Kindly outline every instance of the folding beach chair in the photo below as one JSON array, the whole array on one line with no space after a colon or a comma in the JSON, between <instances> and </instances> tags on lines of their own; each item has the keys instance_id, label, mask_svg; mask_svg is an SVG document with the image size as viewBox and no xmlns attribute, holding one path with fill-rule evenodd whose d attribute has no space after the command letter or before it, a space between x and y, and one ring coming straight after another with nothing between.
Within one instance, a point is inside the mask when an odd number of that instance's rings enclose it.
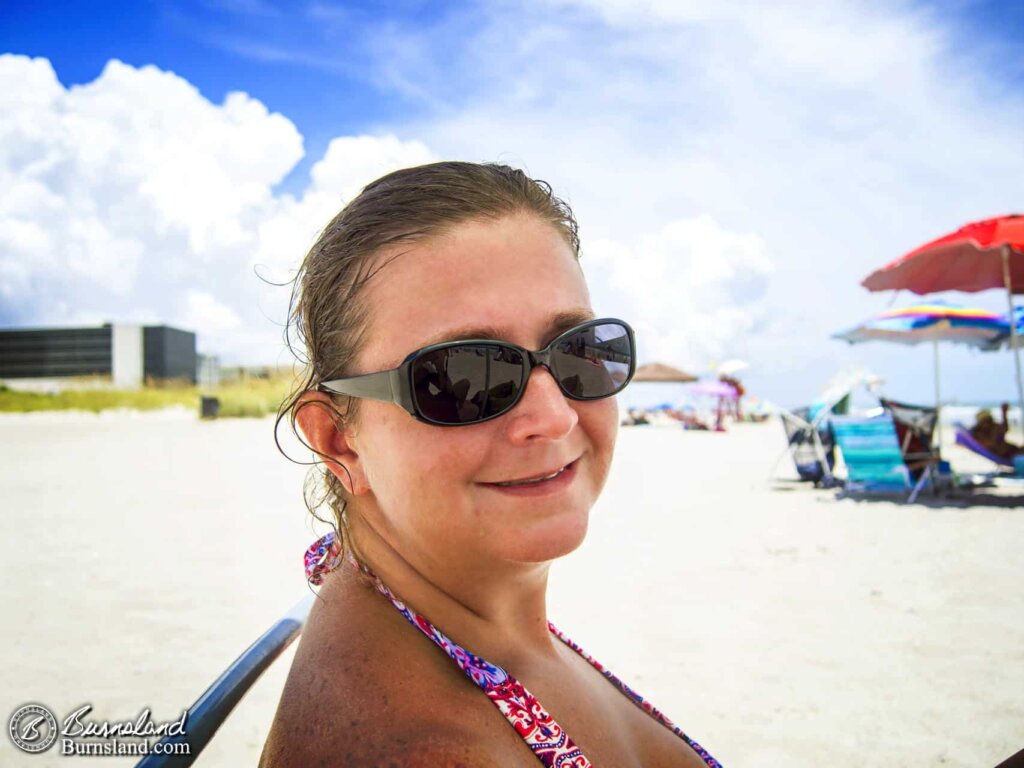
<instances>
[{"instance_id":1,"label":"folding beach chair","mask_svg":"<svg viewBox=\"0 0 1024 768\"><path fill-rule=\"evenodd\" d=\"M179 736L168 736L160 740L160 755L152 752L137 763L135 768L183 768L192 764L244 695L262 674L301 633L314 598L312 592L294 606L287 614L277 621L222 673L188 710L185 723L185 733ZM188 754L171 754L186 745Z\"/></svg>"},{"instance_id":2,"label":"folding beach chair","mask_svg":"<svg viewBox=\"0 0 1024 768\"><path fill-rule=\"evenodd\" d=\"M839 371L809 407L790 410L778 409L787 437L787 446L773 464L770 478L774 479L779 465L788 454L792 457L800 479L814 482L816 486L833 487L842 483L833 474L835 445L829 421L834 415L847 413L854 389L864 386L870 393L880 380L877 376L863 369Z\"/></svg>"},{"instance_id":3,"label":"folding beach chair","mask_svg":"<svg viewBox=\"0 0 1024 768\"><path fill-rule=\"evenodd\" d=\"M910 471L912 479L916 481L920 480L923 474L929 474L934 486L940 478L951 479L948 463L942 461L939 446L934 444L934 436L939 416L939 408L915 405L895 401L879 397L880 403L885 411L892 417L904 462Z\"/></svg>"},{"instance_id":4,"label":"folding beach chair","mask_svg":"<svg viewBox=\"0 0 1024 768\"><path fill-rule=\"evenodd\" d=\"M975 439L967 428L961 424L957 424L955 440L956 443L1002 467L1014 469L1014 464L1013 460L994 453L988 449Z\"/></svg>"},{"instance_id":5,"label":"folding beach chair","mask_svg":"<svg viewBox=\"0 0 1024 768\"><path fill-rule=\"evenodd\" d=\"M923 473L915 484L904 461L892 416L886 415L868 418L834 416L831 421L835 439L847 468L847 492L862 493L909 493L907 501L913 503L930 477L930 473Z\"/></svg>"},{"instance_id":6,"label":"folding beach chair","mask_svg":"<svg viewBox=\"0 0 1024 768\"><path fill-rule=\"evenodd\" d=\"M821 411L815 420L810 419L809 408L800 408L792 411L780 410L779 414L786 434L787 446L785 450L776 461L771 474L773 478L778 465L786 455L792 456L798 475L801 480L828 487L834 484L833 469L835 460L834 449L834 441L828 419L830 411Z\"/></svg>"}]
</instances>

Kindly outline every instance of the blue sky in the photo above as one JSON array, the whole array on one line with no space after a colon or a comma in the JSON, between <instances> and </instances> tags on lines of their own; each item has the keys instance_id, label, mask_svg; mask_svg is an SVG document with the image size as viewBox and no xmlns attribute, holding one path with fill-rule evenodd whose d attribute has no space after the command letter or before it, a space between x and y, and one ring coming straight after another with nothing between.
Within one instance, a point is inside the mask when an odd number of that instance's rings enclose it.
<instances>
[{"instance_id":1,"label":"blue sky","mask_svg":"<svg viewBox=\"0 0 1024 768\"><path fill-rule=\"evenodd\" d=\"M180 74L216 103L229 92L242 90L293 121L305 139L306 155L281 186L296 192L306 183L309 169L335 135L380 130L429 113L443 102L465 100L457 79L431 84L430 101L393 86L379 70L372 41L385 30L420 28L429 40L431 28L443 31L431 53L443 68L446 40L462 26L473 26L483 14L480 4L468 2L433 2L410 0L388 3L385 15L379 2L294 3L289 5L253 0L228 0L224 2L191 2L83 3L65 0L44 4L11 1L0 6L0 50L49 58L64 85L88 83L98 77L108 60L115 58L136 66L151 64ZM1005 0L979 0L975 2L918 4L925 12L946 18L967 49L978 48L975 38L986 40L979 59L995 80L1010 88L1024 88L1024 60L1012 50L1024 33L1024 4Z\"/></svg>"},{"instance_id":2,"label":"blue sky","mask_svg":"<svg viewBox=\"0 0 1024 768\"><path fill-rule=\"evenodd\" d=\"M286 278L320 224L363 183L392 167L444 157L509 161L551 181L576 206L584 237L584 262L599 309L635 320L646 354L703 373L725 358L749 359L752 390L791 405L810 398L839 366L867 366L887 378L891 395L925 402L932 392L930 351L870 345L848 348L826 336L890 305L893 297L868 294L856 284L873 268L972 218L1024 209L1024 60L1019 56L1024 4L988 2L866 4L832 0L813 5L732 3L727 8L682 0L531 0L488 3L273 3L233 0L228 2L0 4L0 50L11 89L0 115L14 117L0 174L24 191L0 213L0 323L17 325L140 319L172 322L199 330L201 346L229 361L279 361L282 297L253 277ZM943 390L962 401L1008 397L1014 392L1010 357L944 349ZM945 298L1004 311L1005 297L989 292Z\"/></svg>"},{"instance_id":3,"label":"blue sky","mask_svg":"<svg viewBox=\"0 0 1024 768\"><path fill-rule=\"evenodd\" d=\"M366 43L375 28L392 23L411 25L436 20L436 3L390 3L387 19L377 16L378 3L339 3L332 14L327 3L319 15L306 4L295 4L295 11L280 10L284 4L242 2L136 3L95 2L7 3L0 6L0 50L49 58L64 85L88 83L97 78L110 58L138 66L150 64L175 72L194 84L206 98L219 103L230 91L244 91L294 122L305 138L307 154L285 186L296 189L333 136L370 130L396 121L423 108L416 100L385 86L374 74ZM328 56L329 50L344 51L344 56Z\"/></svg>"}]
</instances>

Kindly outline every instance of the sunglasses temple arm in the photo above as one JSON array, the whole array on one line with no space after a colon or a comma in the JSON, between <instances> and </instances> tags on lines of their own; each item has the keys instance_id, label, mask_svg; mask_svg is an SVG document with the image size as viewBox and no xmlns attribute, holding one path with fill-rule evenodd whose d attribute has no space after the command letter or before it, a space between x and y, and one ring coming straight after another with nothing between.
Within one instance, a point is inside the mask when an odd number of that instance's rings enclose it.
<instances>
[{"instance_id":1,"label":"sunglasses temple arm","mask_svg":"<svg viewBox=\"0 0 1024 768\"><path fill-rule=\"evenodd\" d=\"M413 404L410 381L410 369L408 363L388 372L389 374L389 383L391 391L391 401L399 405L411 414L415 416L415 410Z\"/></svg>"},{"instance_id":2,"label":"sunglasses temple arm","mask_svg":"<svg viewBox=\"0 0 1024 768\"><path fill-rule=\"evenodd\" d=\"M411 409L411 396L405 366L390 370L321 383L323 388L338 394L397 403L407 409Z\"/></svg>"}]
</instances>

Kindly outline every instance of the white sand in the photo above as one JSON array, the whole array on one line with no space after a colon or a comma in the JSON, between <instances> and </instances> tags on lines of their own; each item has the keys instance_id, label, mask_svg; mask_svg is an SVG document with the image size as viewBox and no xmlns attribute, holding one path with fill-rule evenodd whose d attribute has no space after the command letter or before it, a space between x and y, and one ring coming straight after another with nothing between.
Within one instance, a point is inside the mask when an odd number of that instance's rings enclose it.
<instances>
[{"instance_id":1,"label":"white sand","mask_svg":"<svg viewBox=\"0 0 1024 768\"><path fill-rule=\"evenodd\" d=\"M987 506L941 501L908 506L885 501L836 501L834 492L767 482L767 473L784 440L777 422L712 434L652 428L624 428L610 482L594 513L587 543L552 571L551 617L554 621L705 745L727 766L992 766L1024 746L1024 510L1011 498L984 497ZM3 616L3 716L27 700L45 703L60 716L89 701L98 717L127 719L149 705L157 720L173 719L277 616L305 593L300 553L313 537L298 493L305 469L288 464L273 448L270 420L199 422L182 415L144 416L45 415L0 418L3 535L0 539L0 606ZM276 703L290 654L257 684L197 763L206 766L255 764ZM0 736L0 764L41 767L71 760L21 754ZM946 452L956 468L985 469L957 448ZM88 765L129 764L127 759L87 758Z\"/></svg>"}]
</instances>

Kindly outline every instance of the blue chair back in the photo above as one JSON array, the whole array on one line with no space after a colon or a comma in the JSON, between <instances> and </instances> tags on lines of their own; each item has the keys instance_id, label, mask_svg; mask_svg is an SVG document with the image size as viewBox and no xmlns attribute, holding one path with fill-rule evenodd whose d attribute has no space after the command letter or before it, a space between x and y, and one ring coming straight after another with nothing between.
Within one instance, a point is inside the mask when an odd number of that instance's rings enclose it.
<instances>
[{"instance_id":1,"label":"blue chair back","mask_svg":"<svg viewBox=\"0 0 1024 768\"><path fill-rule=\"evenodd\" d=\"M831 419L834 436L847 468L849 482L869 490L906 489L911 486L892 418L887 414L879 417L864 418L836 416Z\"/></svg>"}]
</instances>

